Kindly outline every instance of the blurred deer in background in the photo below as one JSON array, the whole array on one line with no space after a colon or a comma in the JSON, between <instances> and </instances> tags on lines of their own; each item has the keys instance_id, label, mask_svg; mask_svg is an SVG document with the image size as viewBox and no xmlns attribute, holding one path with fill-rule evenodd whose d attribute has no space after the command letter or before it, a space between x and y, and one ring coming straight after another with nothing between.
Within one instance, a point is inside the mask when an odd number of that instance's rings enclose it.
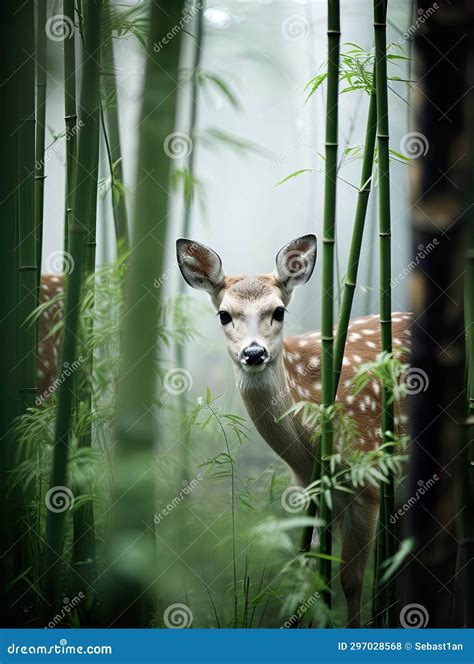
<instances>
[{"instance_id":1,"label":"blurred deer in background","mask_svg":"<svg viewBox=\"0 0 474 664\"><path fill-rule=\"evenodd\" d=\"M38 378L37 401L46 400L49 395L49 390L58 376L58 372L60 357L60 330L51 333L52 328L62 315L62 300L57 301L57 295L63 291L64 285L64 279L62 275L41 275L39 302L41 306L51 301L50 306L44 308L39 318L38 325Z\"/></svg>"},{"instance_id":2,"label":"blurred deer in background","mask_svg":"<svg viewBox=\"0 0 474 664\"><path fill-rule=\"evenodd\" d=\"M315 332L293 337L284 337L284 317L294 288L307 282L312 274L316 262L317 244L316 235L306 235L292 241L278 252L274 273L249 276L228 276L224 273L221 260L215 252L202 244L185 239L177 240L177 256L182 276L191 287L207 291L218 313L229 353L234 363L237 384L249 415L262 437L289 466L301 486L305 487L310 483L315 454L314 432L305 427L299 417L282 417L299 400L321 403L321 334ZM347 604L348 627L360 626L363 581L378 513L378 489L370 484L350 496L335 491L334 520L342 539L340 578ZM381 403L381 387L378 381L372 381L355 397L351 389L352 379L362 363L373 361L381 350L380 344L379 317L375 315L352 320L349 328L337 400L344 403L346 413L354 418L360 436L356 446L366 451L376 448L380 441ZM408 346L410 314L400 313L392 315L394 345Z\"/></svg>"}]
</instances>

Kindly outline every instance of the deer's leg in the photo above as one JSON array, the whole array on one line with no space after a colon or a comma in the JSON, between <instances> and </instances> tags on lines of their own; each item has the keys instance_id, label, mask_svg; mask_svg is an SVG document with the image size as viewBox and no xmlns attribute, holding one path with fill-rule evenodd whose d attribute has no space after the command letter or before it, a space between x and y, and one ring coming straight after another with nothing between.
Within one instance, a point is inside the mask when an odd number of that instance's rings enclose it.
<instances>
[{"instance_id":1,"label":"deer's leg","mask_svg":"<svg viewBox=\"0 0 474 664\"><path fill-rule=\"evenodd\" d=\"M347 627L356 628L361 626L361 600L365 573L370 552L374 537L378 508L377 500L373 500L373 496L365 497L363 492L345 511L342 516L341 530L342 538L342 547L340 571L340 578L347 605Z\"/></svg>"}]
</instances>

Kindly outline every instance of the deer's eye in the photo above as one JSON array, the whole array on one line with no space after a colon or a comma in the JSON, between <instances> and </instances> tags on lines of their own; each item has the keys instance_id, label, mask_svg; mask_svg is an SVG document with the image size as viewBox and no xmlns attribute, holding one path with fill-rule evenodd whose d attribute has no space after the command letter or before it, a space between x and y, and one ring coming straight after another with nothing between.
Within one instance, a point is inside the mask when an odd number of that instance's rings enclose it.
<instances>
[{"instance_id":1,"label":"deer's eye","mask_svg":"<svg viewBox=\"0 0 474 664\"><path fill-rule=\"evenodd\" d=\"M274 312L273 315L273 319L280 322L284 320L285 311L285 307L277 307Z\"/></svg>"},{"instance_id":2,"label":"deer's eye","mask_svg":"<svg viewBox=\"0 0 474 664\"><path fill-rule=\"evenodd\" d=\"M232 321L232 317L230 315L227 311L222 310L218 312L219 317L222 325L226 325L230 323Z\"/></svg>"}]
</instances>

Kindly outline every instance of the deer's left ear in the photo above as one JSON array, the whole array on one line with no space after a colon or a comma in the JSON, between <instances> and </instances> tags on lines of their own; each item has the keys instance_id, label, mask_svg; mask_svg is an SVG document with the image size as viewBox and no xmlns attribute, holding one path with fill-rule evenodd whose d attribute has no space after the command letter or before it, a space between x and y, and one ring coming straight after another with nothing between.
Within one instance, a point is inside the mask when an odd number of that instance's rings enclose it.
<instances>
[{"instance_id":1,"label":"deer's left ear","mask_svg":"<svg viewBox=\"0 0 474 664\"><path fill-rule=\"evenodd\" d=\"M221 259L216 252L204 245L184 238L179 238L176 243L177 257L179 267L183 277L188 284L194 288L204 290L212 296L222 284L225 276L223 271Z\"/></svg>"},{"instance_id":2,"label":"deer's left ear","mask_svg":"<svg viewBox=\"0 0 474 664\"><path fill-rule=\"evenodd\" d=\"M274 274L280 286L287 292L291 292L295 286L301 285L307 282L313 273L317 254L317 239L315 234L310 234L298 238L290 242L279 251L276 257L276 266Z\"/></svg>"}]
</instances>

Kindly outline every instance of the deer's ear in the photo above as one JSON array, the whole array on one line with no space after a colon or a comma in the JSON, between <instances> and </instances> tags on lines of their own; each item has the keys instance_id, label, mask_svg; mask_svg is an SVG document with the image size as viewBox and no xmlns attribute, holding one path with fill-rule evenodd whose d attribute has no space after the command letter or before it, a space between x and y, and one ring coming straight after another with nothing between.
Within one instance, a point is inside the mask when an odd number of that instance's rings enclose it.
<instances>
[{"instance_id":1,"label":"deer's ear","mask_svg":"<svg viewBox=\"0 0 474 664\"><path fill-rule=\"evenodd\" d=\"M310 234L298 238L290 242L279 251L276 257L276 261L275 276L280 286L287 292L291 292L295 286L301 285L307 282L313 273L317 254L317 239L315 234Z\"/></svg>"},{"instance_id":2,"label":"deer's ear","mask_svg":"<svg viewBox=\"0 0 474 664\"><path fill-rule=\"evenodd\" d=\"M212 296L221 285L224 279L224 274L220 257L212 250L206 246L188 239L181 238L176 241L177 259L179 267L184 279L191 287L204 290Z\"/></svg>"}]
</instances>

